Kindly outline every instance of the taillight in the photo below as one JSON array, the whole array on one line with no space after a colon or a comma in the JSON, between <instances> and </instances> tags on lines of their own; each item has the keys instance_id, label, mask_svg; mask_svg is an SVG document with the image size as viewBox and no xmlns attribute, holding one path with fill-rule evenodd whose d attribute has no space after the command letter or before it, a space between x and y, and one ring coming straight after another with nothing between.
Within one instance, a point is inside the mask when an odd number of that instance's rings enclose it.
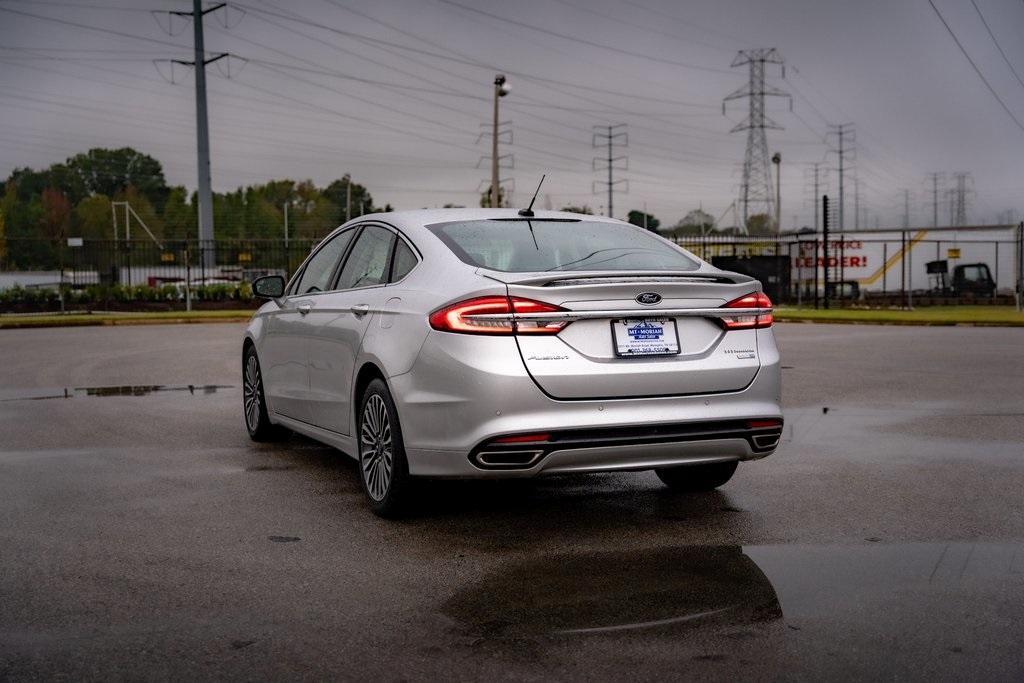
<instances>
[{"instance_id":1,"label":"taillight","mask_svg":"<svg viewBox=\"0 0 1024 683\"><path fill-rule=\"evenodd\" d=\"M773 314L769 312L764 314L754 315L741 315L720 318L727 329L753 329L770 327L773 322ZM773 305L768 296L762 292L756 292L736 299L724 305L724 308L766 308L771 309Z\"/></svg>"},{"instance_id":2,"label":"taillight","mask_svg":"<svg viewBox=\"0 0 1024 683\"><path fill-rule=\"evenodd\" d=\"M557 306L524 298L501 296L485 296L458 302L438 310L429 316L429 323L433 329L459 333L501 335L516 334L556 334L568 324L566 321L541 321L502 319L479 319L472 316L555 312L566 310Z\"/></svg>"}]
</instances>

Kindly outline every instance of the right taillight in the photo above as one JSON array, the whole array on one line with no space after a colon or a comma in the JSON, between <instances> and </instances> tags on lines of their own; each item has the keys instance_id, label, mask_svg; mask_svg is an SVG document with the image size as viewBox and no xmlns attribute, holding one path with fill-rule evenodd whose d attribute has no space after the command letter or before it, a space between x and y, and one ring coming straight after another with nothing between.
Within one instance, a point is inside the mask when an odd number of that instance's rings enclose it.
<instances>
[{"instance_id":1,"label":"right taillight","mask_svg":"<svg viewBox=\"0 0 1024 683\"><path fill-rule=\"evenodd\" d=\"M497 296L484 296L461 301L437 310L429 316L429 323L434 330L470 334L502 335L519 334L556 334L569 324L565 321L554 321L512 320L511 318L481 319L472 316L489 315L509 316L513 314L556 312L566 310L554 305L519 297Z\"/></svg>"},{"instance_id":2,"label":"right taillight","mask_svg":"<svg viewBox=\"0 0 1024 683\"><path fill-rule=\"evenodd\" d=\"M758 314L747 314L720 318L726 329L754 329L770 327L773 323L773 314L769 311L768 313ZM769 297L762 292L756 292L736 299L725 304L723 308L733 308L748 309L752 308L771 309L773 305Z\"/></svg>"}]
</instances>

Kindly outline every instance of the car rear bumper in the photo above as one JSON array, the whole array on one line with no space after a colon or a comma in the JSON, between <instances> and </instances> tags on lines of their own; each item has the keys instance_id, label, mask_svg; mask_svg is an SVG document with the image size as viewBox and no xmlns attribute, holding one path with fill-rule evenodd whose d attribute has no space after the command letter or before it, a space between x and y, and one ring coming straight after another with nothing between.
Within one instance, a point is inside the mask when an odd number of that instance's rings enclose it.
<instances>
[{"instance_id":1,"label":"car rear bumper","mask_svg":"<svg viewBox=\"0 0 1024 683\"><path fill-rule=\"evenodd\" d=\"M770 330L758 330L758 354L763 365L746 389L732 392L631 399L557 401L543 394L526 371L513 338L431 333L411 371L391 378L412 476L479 478L525 477L564 472L607 471L762 458L774 451L778 440L766 448L755 445L746 420L781 418L778 353ZM551 433L552 440L542 446L517 444L521 451L541 451L515 467L490 467L478 457L488 443L498 437L525 433Z\"/></svg>"}]
</instances>

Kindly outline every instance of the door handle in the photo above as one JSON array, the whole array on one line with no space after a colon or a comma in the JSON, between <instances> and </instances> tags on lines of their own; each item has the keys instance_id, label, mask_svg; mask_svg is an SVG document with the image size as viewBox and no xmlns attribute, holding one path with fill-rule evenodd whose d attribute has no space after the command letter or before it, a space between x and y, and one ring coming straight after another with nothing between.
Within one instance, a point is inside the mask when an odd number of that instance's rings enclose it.
<instances>
[{"instance_id":1,"label":"door handle","mask_svg":"<svg viewBox=\"0 0 1024 683\"><path fill-rule=\"evenodd\" d=\"M370 308L368 304L360 304L352 307L352 311L355 316L360 317L364 316L368 313Z\"/></svg>"},{"instance_id":2,"label":"door handle","mask_svg":"<svg viewBox=\"0 0 1024 683\"><path fill-rule=\"evenodd\" d=\"M300 314L304 316L310 312L312 308L311 304L305 303L297 305L297 309Z\"/></svg>"}]
</instances>

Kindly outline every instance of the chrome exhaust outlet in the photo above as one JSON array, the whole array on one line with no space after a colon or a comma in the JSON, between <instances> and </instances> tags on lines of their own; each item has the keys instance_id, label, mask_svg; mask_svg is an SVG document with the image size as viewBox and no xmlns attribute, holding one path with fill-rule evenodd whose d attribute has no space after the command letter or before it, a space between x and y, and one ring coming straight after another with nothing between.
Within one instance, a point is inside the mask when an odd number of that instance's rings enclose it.
<instances>
[{"instance_id":1,"label":"chrome exhaust outlet","mask_svg":"<svg viewBox=\"0 0 1024 683\"><path fill-rule=\"evenodd\" d=\"M483 468L524 469L528 468L537 462L544 452L540 450L502 450L500 451L484 451L476 454L475 459L477 465Z\"/></svg>"},{"instance_id":2,"label":"chrome exhaust outlet","mask_svg":"<svg viewBox=\"0 0 1024 683\"><path fill-rule=\"evenodd\" d=\"M754 444L758 449L768 449L777 446L780 440L781 434L777 433L775 434L765 434L755 435L751 437Z\"/></svg>"}]
</instances>

